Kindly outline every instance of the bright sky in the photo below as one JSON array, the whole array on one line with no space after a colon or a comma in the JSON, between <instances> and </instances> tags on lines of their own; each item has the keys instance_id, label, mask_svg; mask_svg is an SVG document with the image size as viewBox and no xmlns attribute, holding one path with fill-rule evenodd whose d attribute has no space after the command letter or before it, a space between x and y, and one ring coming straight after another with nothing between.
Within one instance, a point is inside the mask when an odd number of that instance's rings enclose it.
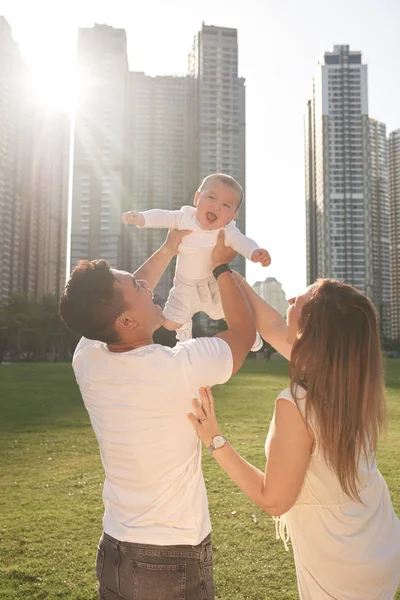
<instances>
[{"instance_id":1,"label":"bright sky","mask_svg":"<svg viewBox=\"0 0 400 600\"><path fill-rule=\"evenodd\" d=\"M350 44L351 49L363 51L363 61L369 65L369 115L387 124L388 132L400 127L400 59L399 42L400 0L258 0L203 0L195 3L188 0L151 0L135 3L124 0L81 0L75 8L74 3L48 0L0 0L0 14L6 17L26 59L34 69L45 95L69 97L77 27L103 23L122 28L127 32L130 69L143 71L150 75L163 74L184 74L194 34L201 28L201 23L238 28L239 35L239 74L246 78L247 92L247 233L272 254L272 265L267 269L248 263L247 277L250 282L273 275L282 283L287 296L301 292L305 285L305 229L303 116L319 57L334 44Z\"/></svg>"}]
</instances>

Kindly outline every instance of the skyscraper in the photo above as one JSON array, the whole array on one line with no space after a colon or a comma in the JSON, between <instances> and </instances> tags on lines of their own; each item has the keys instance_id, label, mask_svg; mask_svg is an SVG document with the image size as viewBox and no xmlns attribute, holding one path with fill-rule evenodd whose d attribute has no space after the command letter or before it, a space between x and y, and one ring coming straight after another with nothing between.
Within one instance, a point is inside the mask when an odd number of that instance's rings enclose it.
<instances>
[{"instance_id":1,"label":"skyscraper","mask_svg":"<svg viewBox=\"0 0 400 600\"><path fill-rule=\"evenodd\" d=\"M389 190L390 212L390 268L391 290L392 332L393 339L400 339L400 128L389 134Z\"/></svg>"},{"instance_id":2,"label":"skyscraper","mask_svg":"<svg viewBox=\"0 0 400 600\"><path fill-rule=\"evenodd\" d=\"M319 65L313 84L313 96L308 106L306 125L306 163L308 276L310 284L316 277L332 277L345 280L370 295L372 291L372 258L370 209L368 191L368 144L369 134L367 80L367 66L362 63L361 52L350 51L349 45L334 46L333 51L325 53Z\"/></svg>"},{"instance_id":3,"label":"skyscraper","mask_svg":"<svg viewBox=\"0 0 400 600\"><path fill-rule=\"evenodd\" d=\"M361 52L351 51L348 45L339 45L323 55L313 82L312 98L307 105L305 128L306 202L307 241L307 277L309 285L319 277L331 277L348 282L369 296L379 310L381 331L384 336L389 335L390 317L387 164L387 147L385 125L368 117L368 93L367 66L363 64Z\"/></svg>"},{"instance_id":4,"label":"skyscraper","mask_svg":"<svg viewBox=\"0 0 400 600\"><path fill-rule=\"evenodd\" d=\"M306 263L307 271L307 280L308 286L318 278L317 272L317 254L316 231L316 220L317 214L315 188L316 183L315 172L316 165L315 162L315 126L314 103L314 85L313 88L313 100L308 101L305 116L305 186L306 210L306 253L307 259Z\"/></svg>"},{"instance_id":5,"label":"skyscraper","mask_svg":"<svg viewBox=\"0 0 400 600\"><path fill-rule=\"evenodd\" d=\"M125 30L97 24L92 28L80 28L78 34L77 67L86 86L76 111L75 122L71 236L71 268L80 258L92 259L101 257L108 260L112 266L121 266L122 256L122 242L121 215L124 204L126 165L125 143L126 137L126 95L128 68Z\"/></svg>"},{"instance_id":6,"label":"skyscraper","mask_svg":"<svg viewBox=\"0 0 400 600\"><path fill-rule=\"evenodd\" d=\"M71 251L71 268L82 258L106 258L112 265L132 271L157 249L165 238L166 232L158 230L141 230L134 227L121 226L121 213L127 210L144 210L153 208L176 209L191 203L203 177L213 172L222 171L235 177L245 187L245 155L244 80L238 77L238 55L237 30L204 26L196 37L189 61L189 75L181 77L166 76L150 77L142 73L128 71L125 31L97 24L94 28L80 29L78 39L78 68L87 84L84 96L77 110L75 119ZM173 269L171 264L156 290L160 300L165 301L172 283ZM238 226L245 232L245 207L242 206L238 219ZM238 257L236 265L244 275L244 258Z\"/></svg>"},{"instance_id":7,"label":"skyscraper","mask_svg":"<svg viewBox=\"0 0 400 600\"><path fill-rule=\"evenodd\" d=\"M189 75L192 79L191 96L192 141L191 145L193 170L191 174L193 181L192 193L194 193L204 177L214 172L222 172L232 176L245 188L245 88L244 79L238 76L238 43L237 30L223 27L208 26L203 23L202 28L195 37L191 53L189 55ZM236 220L241 231L245 233L245 202ZM245 275L245 259L239 255L233 264Z\"/></svg>"},{"instance_id":8,"label":"skyscraper","mask_svg":"<svg viewBox=\"0 0 400 600\"><path fill-rule=\"evenodd\" d=\"M133 72L129 74L127 112L127 140L126 145L127 163L127 194L125 210L143 211L155 208L170 210L179 210L182 206L191 202L190 195L188 141L189 128L188 117L188 78L167 76L148 77L143 73ZM166 236L166 230L150 229L139 229L134 226L124 226L126 234L126 254L123 267L132 272L137 268L161 245ZM170 264L157 288L157 297L164 302L172 285L174 264Z\"/></svg>"},{"instance_id":9,"label":"skyscraper","mask_svg":"<svg viewBox=\"0 0 400 600\"><path fill-rule=\"evenodd\" d=\"M28 131L30 137L25 136L25 150L23 164L23 183L21 193L21 238L20 291L29 296L39 299L44 295L50 294L60 297L65 287L67 259L68 202L70 132L70 116L62 111L51 111L32 105L25 119Z\"/></svg>"},{"instance_id":10,"label":"skyscraper","mask_svg":"<svg viewBox=\"0 0 400 600\"><path fill-rule=\"evenodd\" d=\"M38 299L45 294L60 295L65 283L67 232L70 121L68 116L60 112L51 113L46 109L35 104L28 83L28 73L20 55L18 47L12 36L10 27L4 18L0 18L0 142L0 299L6 299L15 292Z\"/></svg>"},{"instance_id":11,"label":"skyscraper","mask_svg":"<svg viewBox=\"0 0 400 600\"><path fill-rule=\"evenodd\" d=\"M11 293L19 291L20 239L21 215L21 167L20 162L21 116L24 93L23 89L24 69L18 46L13 38L10 26L4 17L0 17L0 168L0 299L7 299Z\"/></svg>"},{"instance_id":12,"label":"skyscraper","mask_svg":"<svg viewBox=\"0 0 400 600\"><path fill-rule=\"evenodd\" d=\"M390 276L389 233L389 208L388 185L388 148L385 124L373 119L369 119L369 142L368 146L369 160L368 179L371 225L372 265L373 269L371 299L375 305L380 316L380 328L382 336L386 338L391 338Z\"/></svg>"}]
</instances>

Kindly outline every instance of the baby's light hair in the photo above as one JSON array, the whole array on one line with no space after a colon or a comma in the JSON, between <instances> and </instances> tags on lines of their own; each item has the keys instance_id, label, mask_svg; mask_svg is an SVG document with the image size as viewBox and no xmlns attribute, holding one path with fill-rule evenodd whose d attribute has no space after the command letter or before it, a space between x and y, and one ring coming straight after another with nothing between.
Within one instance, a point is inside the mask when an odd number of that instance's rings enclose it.
<instances>
[{"instance_id":1,"label":"baby's light hair","mask_svg":"<svg viewBox=\"0 0 400 600\"><path fill-rule=\"evenodd\" d=\"M230 187L238 193L239 197L239 202L237 208L238 211L244 199L244 192L242 187L237 180L230 176L222 173L214 173L204 178L197 192L202 192L206 188L210 182L215 181L213 180L219 181L225 185Z\"/></svg>"}]
</instances>

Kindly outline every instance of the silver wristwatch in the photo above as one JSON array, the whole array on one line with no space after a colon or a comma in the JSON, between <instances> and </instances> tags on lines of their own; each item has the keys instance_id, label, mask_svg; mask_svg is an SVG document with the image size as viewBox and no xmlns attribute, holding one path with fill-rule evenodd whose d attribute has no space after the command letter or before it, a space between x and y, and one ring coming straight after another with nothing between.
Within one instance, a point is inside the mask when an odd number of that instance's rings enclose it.
<instances>
[{"instance_id":1,"label":"silver wristwatch","mask_svg":"<svg viewBox=\"0 0 400 600\"><path fill-rule=\"evenodd\" d=\"M226 444L227 440L223 435L217 435L212 438L210 446L207 447L208 452L211 454L217 449L221 448Z\"/></svg>"}]
</instances>

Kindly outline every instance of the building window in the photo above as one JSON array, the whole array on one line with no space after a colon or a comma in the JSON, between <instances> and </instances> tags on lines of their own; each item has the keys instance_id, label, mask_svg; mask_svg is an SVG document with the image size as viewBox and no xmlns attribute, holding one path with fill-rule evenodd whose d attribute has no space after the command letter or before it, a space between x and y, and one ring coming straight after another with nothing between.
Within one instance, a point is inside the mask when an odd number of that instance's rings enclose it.
<instances>
[{"instance_id":1,"label":"building window","mask_svg":"<svg viewBox=\"0 0 400 600\"><path fill-rule=\"evenodd\" d=\"M336 64L340 64L340 59L339 55L325 55L325 64L329 64L331 65Z\"/></svg>"}]
</instances>

